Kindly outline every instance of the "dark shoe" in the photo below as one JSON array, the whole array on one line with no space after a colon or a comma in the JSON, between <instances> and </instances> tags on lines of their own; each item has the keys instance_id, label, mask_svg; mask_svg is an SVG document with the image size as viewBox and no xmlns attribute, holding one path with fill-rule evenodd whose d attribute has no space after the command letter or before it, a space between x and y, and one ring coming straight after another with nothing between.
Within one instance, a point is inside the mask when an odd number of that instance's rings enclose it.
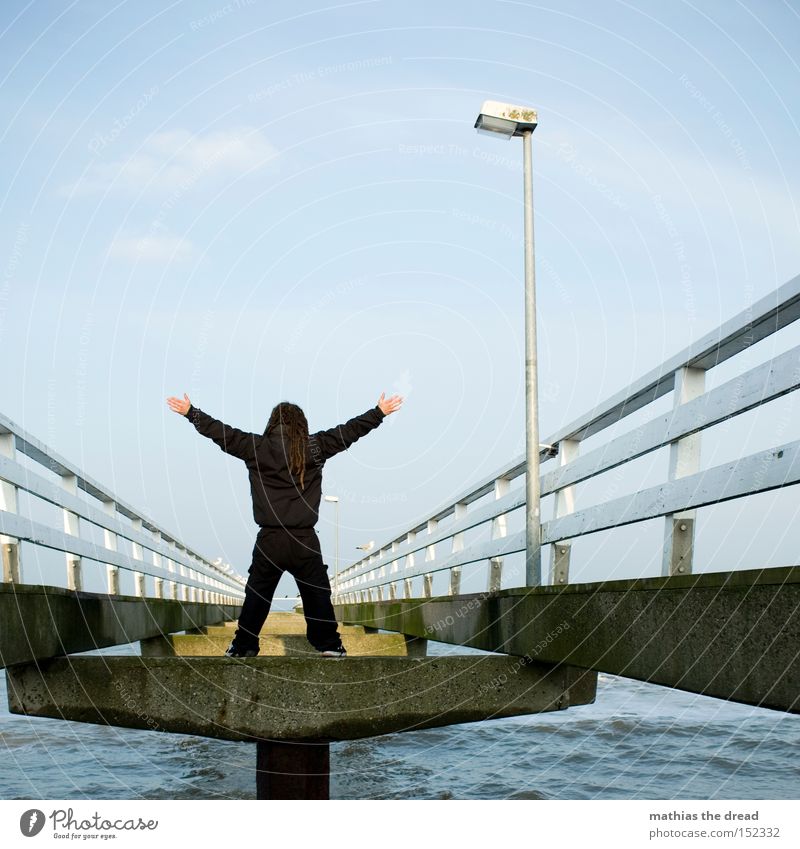
<instances>
[{"instance_id":1,"label":"dark shoe","mask_svg":"<svg viewBox=\"0 0 800 849\"><path fill-rule=\"evenodd\" d=\"M323 658L342 658L347 656L346 650L341 644L338 648L329 650L323 650L318 652L319 656Z\"/></svg>"},{"instance_id":2,"label":"dark shoe","mask_svg":"<svg viewBox=\"0 0 800 849\"><path fill-rule=\"evenodd\" d=\"M257 656L259 652L259 648L242 650L236 646L235 641L234 640L226 651L224 656L233 657L252 657Z\"/></svg>"}]
</instances>

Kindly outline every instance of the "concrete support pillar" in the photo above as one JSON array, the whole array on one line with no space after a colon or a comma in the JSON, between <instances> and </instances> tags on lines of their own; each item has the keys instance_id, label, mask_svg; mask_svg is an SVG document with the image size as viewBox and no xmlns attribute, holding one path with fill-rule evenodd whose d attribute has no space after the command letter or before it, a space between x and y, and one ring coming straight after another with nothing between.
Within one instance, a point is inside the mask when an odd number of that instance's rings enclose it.
<instances>
[{"instance_id":1,"label":"concrete support pillar","mask_svg":"<svg viewBox=\"0 0 800 849\"><path fill-rule=\"evenodd\" d=\"M570 542L566 540L551 544L550 583L556 585L568 583L571 548ZM575 512L575 486L568 486L555 492L554 507L554 518L560 518ZM563 439L559 444L559 466L566 465L578 456L580 444L578 440Z\"/></svg>"},{"instance_id":2,"label":"concrete support pillar","mask_svg":"<svg viewBox=\"0 0 800 849\"><path fill-rule=\"evenodd\" d=\"M140 640L140 652L142 657L170 657L175 656L175 651L173 643L169 636L159 635L144 640Z\"/></svg>"},{"instance_id":3,"label":"concrete support pillar","mask_svg":"<svg viewBox=\"0 0 800 849\"><path fill-rule=\"evenodd\" d=\"M406 646L406 653L408 657L427 657L428 641L426 638L421 638L404 635Z\"/></svg>"},{"instance_id":4,"label":"concrete support pillar","mask_svg":"<svg viewBox=\"0 0 800 849\"><path fill-rule=\"evenodd\" d=\"M20 564L20 544L16 538L0 534L0 551L2 555L2 582L7 583L21 583ZM4 481L0 481L0 510L12 513L18 513L17 498L17 486ZM16 450L15 445L15 436L11 433L0 434L0 455L15 461Z\"/></svg>"},{"instance_id":5,"label":"concrete support pillar","mask_svg":"<svg viewBox=\"0 0 800 849\"><path fill-rule=\"evenodd\" d=\"M662 567L662 576L692 573L692 566L696 510L690 510L666 515ZM668 480L674 480L698 472L700 468L700 442L701 436L699 432L677 440L670 445ZM680 406L705 393L705 370L691 367L682 367L676 371L674 389L674 406Z\"/></svg>"},{"instance_id":6,"label":"concrete support pillar","mask_svg":"<svg viewBox=\"0 0 800 849\"><path fill-rule=\"evenodd\" d=\"M67 588L76 591L82 590L81 558L71 553L65 553L67 569ZM63 525L65 533L76 537L80 536L79 517L67 509L63 509ZM77 495L77 477L71 473L60 476L63 489L73 495Z\"/></svg>"},{"instance_id":7,"label":"concrete support pillar","mask_svg":"<svg viewBox=\"0 0 800 849\"><path fill-rule=\"evenodd\" d=\"M256 788L258 800L329 800L330 759L330 747L328 743L316 743L273 741L259 741L257 745Z\"/></svg>"}]
</instances>

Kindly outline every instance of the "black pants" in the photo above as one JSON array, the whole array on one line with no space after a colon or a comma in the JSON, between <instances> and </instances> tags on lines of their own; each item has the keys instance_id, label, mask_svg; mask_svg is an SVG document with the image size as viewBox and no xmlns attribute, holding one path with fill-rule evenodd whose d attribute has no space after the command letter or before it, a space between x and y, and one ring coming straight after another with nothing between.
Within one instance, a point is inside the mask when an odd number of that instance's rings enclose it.
<instances>
[{"instance_id":1,"label":"black pants","mask_svg":"<svg viewBox=\"0 0 800 849\"><path fill-rule=\"evenodd\" d=\"M321 651L338 648L341 644L331 600L331 590L326 567L323 563L318 536L313 528L296 529L272 528L261 528L257 536L245 591L245 597L235 637L236 648L245 650L258 647L258 636L268 615L275 590L285 570L295 578L302 601L307 627L307 637L312 646Z\"/></svg>"}]
</instances>

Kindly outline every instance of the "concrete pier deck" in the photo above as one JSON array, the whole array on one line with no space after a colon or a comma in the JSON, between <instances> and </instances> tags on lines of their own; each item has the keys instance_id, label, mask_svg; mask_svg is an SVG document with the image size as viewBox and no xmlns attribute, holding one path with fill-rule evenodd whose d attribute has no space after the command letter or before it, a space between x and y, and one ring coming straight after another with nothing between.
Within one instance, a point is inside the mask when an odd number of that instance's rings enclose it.
<instances>
[{"instance_id":1,"label":"concrete pier deck","mask_svg":"<svg viewBox=\"0 0 800 849\"><path fill-rule=\"evenodd\" d=\"M557 710L594 701L597 673L537 663L523 664L518 658L490 656L418 658L398 657L368 657L327 660L290 657L260 657L244 659L205 657L99 657L57 658L7 669L9 706L11 713L196 735L236 741L280 740L305 741L350 740L382 734Z\"/></svg>"}]
</instances>

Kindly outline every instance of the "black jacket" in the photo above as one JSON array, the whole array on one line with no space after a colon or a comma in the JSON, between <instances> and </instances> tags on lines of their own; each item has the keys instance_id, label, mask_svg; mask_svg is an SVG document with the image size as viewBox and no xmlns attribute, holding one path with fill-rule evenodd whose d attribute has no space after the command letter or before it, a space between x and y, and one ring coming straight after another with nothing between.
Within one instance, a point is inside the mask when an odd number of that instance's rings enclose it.
<instances>
[{"instance_id":1,"label":"black jacket","mask_svg":"<svg viewBox=\"0 0 800 849\"><path fill-rule=\"evenodd\" d=\"M310 434L307 454L303 490L288 469L288 440L284 440L283 428L279 426L269 435L244 432L223 423L194 406L190 407L187 416L199 433L213 440L223 451L244 461L249 471L254 518L260 527L309 528L317 523L322 490L322 470L326 461L378 426L386 416L377 406L335 428Z\"/></svg>"}]
</instances>

